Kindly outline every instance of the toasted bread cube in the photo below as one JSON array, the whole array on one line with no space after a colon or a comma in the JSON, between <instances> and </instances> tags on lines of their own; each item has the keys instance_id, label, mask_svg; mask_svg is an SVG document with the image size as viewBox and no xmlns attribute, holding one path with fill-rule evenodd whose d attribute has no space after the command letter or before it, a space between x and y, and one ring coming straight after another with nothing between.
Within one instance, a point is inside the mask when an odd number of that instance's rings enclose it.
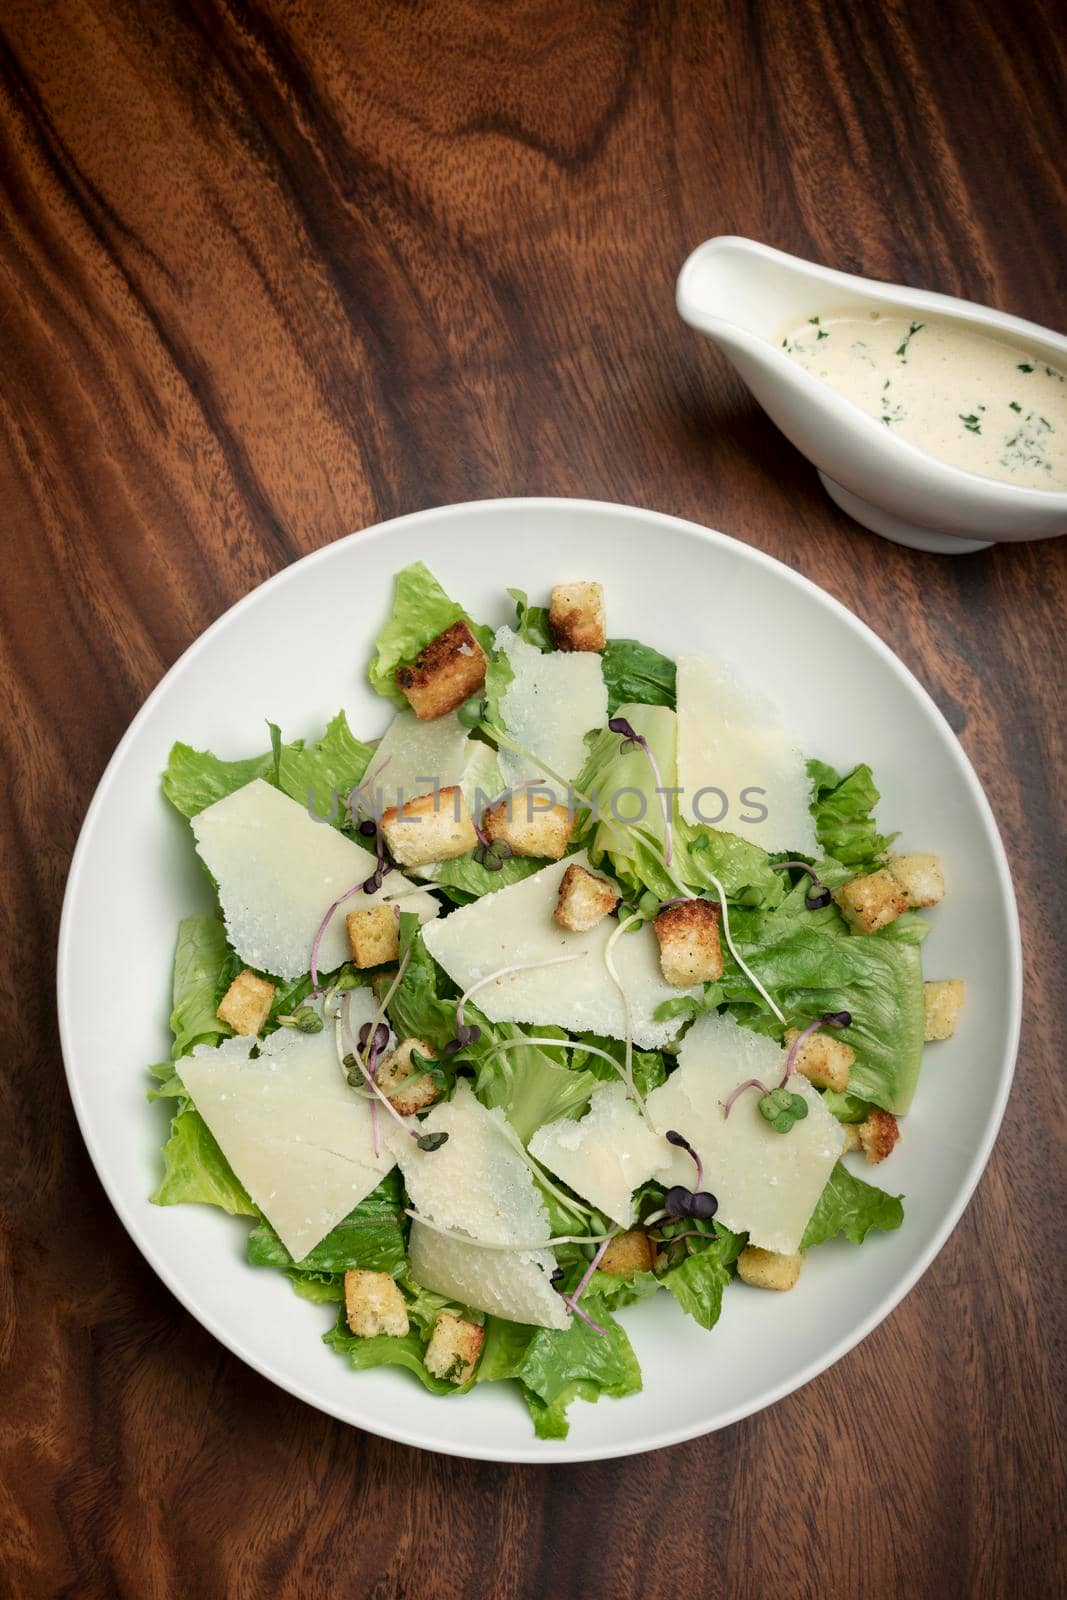
<instances>
[{"instance_id":1,"label":"toasted bread cube","mask_svg":"<svg viewBox=\"0 0 1067 1600\"><path fill-rule=\"evenodd\" d=\"M665 909L654 919L653 928L660 945L660 960L662 975L669 984L683 988L718 979L723 973L723 960L718 931L719 912L711 902L700 899L692 899Z\"/></svg>"},{"instance_id":2,"label":"toasted bread cube","mask_svg":"<svg viewBox=\"0 0 1067 1600\"><path fill-rule=\"evenodd\" d=\"M505 842L515 855L559 860L564 856L575 827L575 816L565 805L555 804L543 806L536 804L538 796L517 794L483 811L481 822L482 829L491 842Z\"/></svg>"},{"instance_id":3,"label":"toasted bread cube","mask_svg":"<svg viewBox=\"0 0 1067 1600\"><path fill-rule=\"evenodd\" d=\"M593 928L616 908L621 897L618 891L611 883L576 864L571 864L561 879L557 903L553 915L558 924L569 931L582 932Z\"/></svg>"},{"instance_id":4,"label":"toasted bread cube","mask_svg":"<svg viewBox=\"0 0 1067 1600\"><path fill-rule=\"evenodd\" d=\"M823 1033L816 1033L808 1037L798 1051L795 1060L795 1069L806 1077L815 1087L831 1089L839 1093L847 1092L850 1068L856 1058L854 1050L842 1040L833 1038ZM784 1041L786 1048L790 1048L803 1031L793 1027L785 1032Z\"/></svg>"},{"instance_id":5,"label":"toasted bread cube","mask_svg":"<svg viewBox=\"0 0 1067 1600\"><path fill-rule=\"evenodd\" d=\"M965 988L963 980L925 981L923 988L924 1014L924 1041L943 1040L952 1037L955 1032L958 1016L964 1000Z\"/></svg>"},{"instance_id":6,"label":"toasted bread cube","mask_svg":"<svg viewBox=\"0 0 1067 1600\"><path fill-rule=\"evenodd\" d=\"M401 866L417 867L467 854L477 846L478 838L460 787L452 786L405 802L401 808L391 806L381 817L380 828L394 860Z\"/></svg>"},{"instance_id":7,"label":"toasted bread cube","mask_svg":"<svg viewBox=\"0 0 1067 1600\"><path fill-rule=\"evenodd\" d=\"M887 1158L900 1138L899 1126L896 1117L882 1109L873 1109L865 1120L858 1125L859 1140L867 1160L870 1164L877 1164Z\"/></svg>"},{"instance_id":8,"label":"toasted bread cube","mask_svg":"<svg viewBox=\"0 0 1067 1600\"><path fill-rule=\"evenodd\" d=\"M400 922L397 910L393 905L379 904L347 914L346 921L351 957L356 968L366 969L397 961L399 953L399 934Z\"/></svg>"},{"instance_id":9,"label":"toasted bread cube","mask_svg":"<svg viewBox=\"0 0 1067 1600\"><path fill-rule=\"evenodd\" d=\"M428 1071L412 1061L412 1053L416 1050L423 1059L436 1060L436 1054L430 1046L418 1038L407 1038L382 1060L376 1076L378 1085L400 1116L409 1116L428 1107L439 1097L440 1089ZM414 1074L414 1081L408 1083Z\"/></svg>"},{"instance_id":10,"label":"toasted bread cube","mask_svg":"<svg viewBox=\"0 0 1067 1600\"><path fill-rule=\"evenodd\" d=\"M586 651L600 651L607 643L603 588L598 582L578 582L554 586L551 592L549 615L549 626L558 649L565 652Z\"/></svg>"},{"instance_id":11,"label":"toasted bread cube","mask_svg":"<svg viewBox=\"0 0 1067 1600\"><path fill-rule=\"evenodd\" d=\"M344 1276L346 1317L349 1328L355 1336L368 1338L383 1334L399 1337L405 1336L410 1329L404 1298L392 1277L388 1273L359 1269L349 1269Z\"/></svg>"},{"instance_id":12,"label":"toasted bread cube","mask_svg":"<svg viewBox=\"0 0 1067 1600\"><path fill-rule=\"evenodd\" d=\"M854 1123L842 1124L845 1138L841 1154L843 1155L860 1151L862 1147L859 1125Z\"/></svg>"},{"instance_id":13,"label":"toasted bread cube","mask_svg":"<svg viewBox=\"0 0 1067 1600\"><path fill-rule=\"evenodd\" d=\"M484 1327L442 1311L435 1320L431 1336L423 1359L427 1370L439 1379L451 1381L458 1386L468 1383L472 1377L485 1339Z\"/></svg>"},{"instance_id":14,"label":"toasted bread cube","mask_svg":"<svg viewBox=\"0 0 1067 1600\"><path fill-rule=\"evenodd\" d=\"M400 667L396 674L396 682L420 720L436 719L457 708L484 685L487 665L487 656L466 622L460 619L436 637L421 652L413 665Z\"/></svg>"},{"instance_id":15,"label":"toasted bread cube","mask_svg":"<svg viewBox=\"0 0 1067 1600\"><path fill-rule=\"evenodd\" d=\"M219 1019L231 1026L238 1035L254 1036L259 1034L267 1019L274 999L275 985L259 977L249 969L244 969L233 981L219 1005L216 1014Z\"/></svg>"},{"instance_id":16,"label":"toasted bread cube","mask_svg":"<svg viewBox=\"0 0 1067 1600\"><path fill-rule=\"evenodd\" d=\"M935 906L942 900L945 892L945 885L938 855L926 853L914 853L903 855L890 855L887 862L887 869L905 896L910 907L919 908Z\"/></svg>"},{"instance_id":17,"label":"toasted bread cube","mask_svg":"<svg viewBox=\"0 0 1067 1600\"><path fill-rule=\"evenodd\" d=\"M637 1272L651 1270L653 1262L653 1249L646 1233L639 1228L617 1234L609 1243L599 1264L598 1270L610 1276L631 1277Z\"/></svg>"},{"instance_id":18,"label":"toasted bread cube","mask_svg":"<svg viewBox=\"0 0 1067 1600\"><path fill-rule=\"evenodd\" d=\"M741 1253L737 1260L738 1274L744 1282L754 1287L781 1292L791 1290L798 1281L802 1263L802 1255L780 1253L748 1245Z\"/></svg>"},{"instance_id":19,"label":"toasted bread cube","mask_svg":"<svg viewBox=\"0 0 1067 1600\"><path fill-rule=\"evenodd\" d=\"M834 898L854 934L870 934L889 924L909 908L907 898L888 870L882 869L872 874L854 879L835 891Z\"/></svg>"}]
</instances>

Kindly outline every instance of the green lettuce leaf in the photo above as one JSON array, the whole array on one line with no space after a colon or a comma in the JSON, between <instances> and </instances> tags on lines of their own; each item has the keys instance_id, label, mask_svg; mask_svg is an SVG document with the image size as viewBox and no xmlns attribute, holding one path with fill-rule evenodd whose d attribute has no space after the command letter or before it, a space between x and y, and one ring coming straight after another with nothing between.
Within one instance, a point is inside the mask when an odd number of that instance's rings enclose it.
<instances>
[{"instance_id":1,"label":"green lettuce leaf","mask_svg":"<svg viewBox=\"0 0 1067 1600\"><path fill-rule=\"evenodd\" d=\"M351 733L343 709L329 723L321 739L307 746L300 742L281 747L278 760L278 786L288 795L338 827L346 821L346 799L362 780L372 753L372 747L362 743Z\"/></svg>"},{"instance_id":2,"label":"green lettuce leaf","mask_svg":"<svg viewBox=\"0 0 1067 1600\"><path fill-rule=\"evenodd\" d=\"M602 654L602 670L608 693L608 715L614 717L621 706L631 702L674 708L676 703L676 667L674 662L650 647L632 639L610 639Z\"/></svg>"},{"instance_id":3,"label":"green lettuce leaf","mask_svg":"<svg viewBox=\"0 0 1067 1600\"><path fill-rule=\"evenodd\" d=\"M801 1243L801 1249L805 1250L842 1234L855 1244L861 1244L872 1229L891 1231L899 1227L903 1219L902 1197L894 1197L854 1176L842 1163L837 1162L812 1215Z\"/></svg>"},{"instance_id":4,"label":"green lettuce leaf","mask_svg":"<svg viewBox=\"0 0 1067 1600\"><path fill-rule=\"evenodd\" d=\"M204 1203L218 1206L232 1215L257 1215L256 1210L201 1116L190 1104L172 1119L170 1136L163 1150L164 1175L151 1200L154 1204Z\"/></svg>"},{"instance_id":5,"label":"green lettuce leaf","mask_svg":"<svg viewBox=\"0 0 1067 1600\"><path fill-rule=\"evenodd\" d=\"M702 1247L687 1256L682 1262L663 1273L659 1281L673 1296L683 1310L701 1326L709 1330L714 1327L720 1317L723 1292L733 1277L732 1267L746 1242L746 1235L735 1234L718 1223L714 1225L715 1242L706 1248Z\"/></svg>"},{"instance_id":6,"label":"green lettuce leaf","mask_svg":"<svg viewBox=\"0 0 1067 1600\"><path fill-rule=\"evenodd\" d=\"M500 1107L524 1143L543 1122L576 1112L587 1103L598 1080L589 1072L575 1071L536 1045L492 1054L494 1043L526 1038L526 1030L514 1024L492 1024L472 1006L465 1007L466 1020L481 1028L481 1037L455 1060L475 1067L477 1096L489 1109ZM410 957L402 980L387 1009L396 1034L401 1037L419 1037L440 1053L455 1035L456 990L425 948L417 916L408 912L401 916L401 958L410 949ZM566 1036L559 1030L536 1028L537 1036L558 1033L566 1044Z\"/></svg>"},{"instance_id":7,"label":"green lettuce leaf","mask_svg":"<svg viewBox=\"0 0 1067 1600\"><path fill-rule=\"evenodd\" d=\"M868 765L859 765L844 778L831 767L817 760L808 760L807 768L812 787L811 810L819 843L828 856L848 867L871 870L881 865L886 852L896 835L883 836L877 831L873 814L880 797Z\"/></svg>"},{"instance_id":8,"label":"green lettuce leaf","mask_svg":"<svg viewBox=\"0 0 1067 1600\"><path fill-rule=\"evenodd\" d=\"M591 1071L573 1069L541 1047L532 1045L492 1054L492 1041L516 1041L527 1037L527 1030L517 1024L501 1023L483 1027L483 1039L465 1054L474 1055L478 1068L475 1089L479 1100L490 1109L500 1108L525 1145L541 1125L582 1111L599 1081ZM565 1046L568 1037L560 1029L538 1026L534 1031L536 1037L559 1036Z\"/></svg>"},{"instance_id":9,"label":"green lettuce leaf","mask_svg":"<svg viewBox=\"0 0 1067 1600\"><path fill-rule=\"evenodd\" d=\"M275 762L271 752L242 760L224 761L207 751L197 751L187 744L175 743L172 747L162 781L164 795L184 817L191 818L210 805L258 778L273 781Z\"/></svg>"},{"instance_id":10,"label":"green lettuce leaf","mask_svg":"<svg viewBox=\"0 0 1067 1600\"><path fill-rule=\"evenodd\" d=\"M425 1342L420 1333L413 1330L403 1337L384 1335L366 1338L353 1335L348 1328L342 1311L337 1324L323 1336L324 1342L337 1353L347 1359L354 1369L361 1370L383 1365L396 1365L408 1370L433 1394L439 1397L466 1391L449 1381L436 1378L426 1368L423 1360Z\"/></svg>"},{"instance_id":11,"label":"green lettuce leaf","mask_svg":"<svg viewBox=\"0 0 1067 1600\"><path fill-rule=\"evenodd\" d=\"M597 864L605 861L630 899L648 890L660 900L676 897L678 878L692 890L718 892L713 880L717 877L731 902L774 907L786 893L781 875L771 870L771 859L765 851L743 838L703 825L691 824L673 815L673 876L664 866L665 827L661 800L650 760L641 748L624 750L621 736L605 729L587 738L589 753L576 787L599 801L599 818L583 813L581 840ZM665 790L676 785L675 718L660 707L628 703L617 708L649 745ZM623 796L616 809L637 821L623 828L612 813L611 796Z\"/></svg>"},{"instance_id":12,"label":"green lettuce leaf","mask_svg":"<svg viewBox=\"0 0 1067 1600\"><path fill-rule=\"evenodd\" d=\"M412 663L430 641L458 620L465 620L486 652L492 647L492 631L474 623L459 603L452 601L422 562L415 562L396 574L394 604L389 619L378 635L368 673L372 687L400 708L406 707L408 702L394 680L398 667Z\"/></svg>"},{"instance_id":13,"label":"green lettuce leaf","mask_svg":"<svg viewBox=\"0 0 1067 1600\"><path fill-rule=\"evenodd\" d=\"M395 1170L299 1262L295 1262L267 1219L262 1217L248 1237L247 1258L251 1265L293 1269L294 1275L341 1275L352 1267L384 1272L396 1277L406 1268L405 1222L402 1184L399 1173Z\"/></svg>"},{"instance_id":14,"label":"green lettuce leaf","mask_svg":"<svg viewBox=\"0 0 1067 1600\"><path fill-rule=\"evenodd\" d=\"M626 1335L601 1299L585 1294L581 1309L606 1332L598 1335L577 1317L563 1330L547 1330L508 1322L491 1316L486 1319L486 1339L476 1376L477 1383L514 1379L519 1382L539 1438L561 1438L567 1436L567 1408L576 1397L593 1403L603 1395L622 1397L641 1390L640 1368Z\"/></svg>"},{"instance_id":15,"label":"green lettuce leaf","mask_svg":"<svg viewBox=\"0 0 1067 1600\"><path fill-rule=\"evenodd\" d=\"M456 904L463 904L521 881L544 867L545 863L542 859L514 855L504 860L499 870L490 871L476 861L471 854L444 861L435 865L431 874L422 874L425 881L434 888L439 888Z\"/></svg>"},{"instance_id":16,"label":"green lettuce leaf","mask_svg":"<svg viewBox=\"0 0 1067 1600\"><path fill-rule=\"evenodd\" d=\"M827 1012L849 1010L853 1019L846 1036L857 1057L850 1071L849 1093L898 1115L907 1111L917 1084L923 1049L923 986L920 944L928 926L910 913L874 935L852 936L835 905L814 912L798 911L792 894L788 905L775 912L731 910L731 931L736 947L794 1025L801 1026ZM706 1005L727 1003L739 1022L781 1039L784 1030L725 948L723 978L705 992Z\"/></svg>"},{"instance_id":17,"label":"green lettuce leaf","mask_svg":"<svg viewBox=\"0 0 1067 1600\"><path fill-rule=\"evenodd\" d=\"M621 1041L589 1032L579 1036L571 1063L573 1069L585 1069L600 1081L621 1082L621 1075L599 1056L583 1051L582 1046L589 1046L608 1052L622 1067L625 1056L625 1044ZM646 1096L666 1081L667 1071L663 1054L657 1051L644 1051L634 1048L632 1052L632 1066L634 1082L639 1094Z\"/></svg>"},{"instance_id":18,"label":"green lettuce leaf","mask_svg":"<svg viewBox=\"0 0 1067 1600\"><path fill-rule=\"evenodd\" d=\"M174 1059L188 1055L197 1044L213 1043L232 1034L232 1029L216 1017L217 1007L241 965L227 943L224 924L214 915L200 914L186 917L180 923L173 972L171 1027Z\"/></svg>"}]
</instances>

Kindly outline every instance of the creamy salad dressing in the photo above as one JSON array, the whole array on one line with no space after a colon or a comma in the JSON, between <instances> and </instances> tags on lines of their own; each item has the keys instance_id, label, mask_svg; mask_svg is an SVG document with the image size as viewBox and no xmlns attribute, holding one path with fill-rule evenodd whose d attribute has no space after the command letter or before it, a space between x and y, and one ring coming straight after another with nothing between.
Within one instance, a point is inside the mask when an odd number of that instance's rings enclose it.
<instances>
[{"instance_id":1,"label":"creamy salad dressing","mask_svg":"<svg viewBox=\"0 0 1067 1600\"><path fill-rule=\"evenodd\" d=\"M1067 383L1062 372L1025 347L1013 345L946 318L913 319L901 314L873 309L869 312L824 312L810 317L783 337L782 348L794 360L906 440L946 462L980 475L1028 487L1056 490L1067 488Z\"/></svg>"}]
</instances>

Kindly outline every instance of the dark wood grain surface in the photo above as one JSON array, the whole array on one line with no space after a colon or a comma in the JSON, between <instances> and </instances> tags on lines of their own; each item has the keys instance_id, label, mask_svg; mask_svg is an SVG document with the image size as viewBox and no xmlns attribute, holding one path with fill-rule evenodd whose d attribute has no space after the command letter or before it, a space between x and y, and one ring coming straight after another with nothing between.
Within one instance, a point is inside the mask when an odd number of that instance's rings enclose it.
<instances>
[{"instance_id":1,"label":"dark wood grain surface","mask_svg":"<svg viewBox=\"0 0 1067 1600\"><path fill-rule=\"evenodd\" d=\"M689 249L711 233L740 232L844 268L969 296L1052 325L1065 321L1062 19L1049 4L821 4L814 0L299 0L275 5L187 0L6 0L0 11L0 278L3 1052L0 1091L0 1594L15 1597L551 1597L1050 1596L1063 1593L1065 1324L1064 645L1067 544L1045 543L952 560L920 555L859 535L713 351L673 316L673 277ZM1017 878L1029 986L1017 1087L989 1168L954 1238L900 1309L838 1367L770 1411L711 1438L647 1457L572 1469L502 1468L431 1457L352 1431L280 1394L222 1350L165 1292L114 1219L84 1152L64 1087L50 990L63 880L85 805L115 743L153 684L203 628L258 581L345 531L435 503L527 492L630 501L716 525L800 568L868 620L927 685L960 734L999 816Z\"/></svg>"}]
</instances>

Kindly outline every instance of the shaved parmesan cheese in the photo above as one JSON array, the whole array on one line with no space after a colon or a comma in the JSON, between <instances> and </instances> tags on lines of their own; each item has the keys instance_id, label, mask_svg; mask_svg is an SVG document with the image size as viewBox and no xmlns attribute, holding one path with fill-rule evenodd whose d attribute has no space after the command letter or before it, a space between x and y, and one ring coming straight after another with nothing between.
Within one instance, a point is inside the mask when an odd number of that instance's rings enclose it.
<instances>
[{"instance_id":1,"label":"shaved parmesan cheese","mask_svg":"<svg viewBox=\"0 0 1067 1600\"><path fill-rule=\"evenodd\" d=\"M516 1253L485 1248L438 1235L413 1221L408 1248L411 1274L416 1283L459 1303L521 1324L558 1329L568 1327L570 1319L561 1297L549 1281L557 1263L550 1250Z\"/></svg>"},{"instance_id":2,"label":"shaved parmesan cheese","mask_svg":"<svg viewBox=\"0 0 1067 1600\"><path fill-rule=\"evenodd\" d=\"M583 851L548 866L521 882L486 895L424 930L425 947L464 991L501 968L571 955L581 958L572 962L501 977L478 992L476 1004L490 1020L556 1024L577 1032L590 1031L616 1038L626 1037L623 1001L604 964L604 949L619 924L611 917L586 932L565 931L552 919L562 876L572 863L591 869ZM663 1001L702 993L700 986L683 990L667 984L661 975L657 939L647 924L620 937L612 955L630 1002L634 1042L641 1048L660 1048L673 1036L678 1023L654 1021L653 1012Z\"/></svg>"},{"instance_id":3,"label":"shaved parmesan cheese","mask_svg":"<svg viewBox=\"0 0 1067 1600\"><path fill-rule=\"evenodd\" d=\"M241 959L253 968L289 980L309 970L310 952L315 933L331 903L375 871L376 858L332 827L311 818L304 806L259 778L201 811L191 822L199 853L216 881L229 939ZM437 916L439 908L434 898L394 869L373 896L355 895L347 909L360 909L373 904L398 902L405 911L416 912L424 922ZM350 956L343 914L337 914L321 940L319 970L333 971Z\"/></svg>"},{"instance_id":4,"label":"shaved parmesan cheese","mask_svg":"<svg viewBox=\"0 0 1067 1600\"><path fill-rule=\"evenodd\" d=\"M540 1128L529 1142L530 1153L577 1194L625 1228L633 1221L632 1192L664 1164L671 1147L661 1137L651 1132L622 1082L606 1085L593 1093L587 1113L579 1120L564 1118Z\"/></svg>"},{"instance_id":5,"label":"shaved parmesan cheese","mask_svg":"<svg viewBox=\"0 0 1067 1600\"><path fill-rule=\"evenodd\" d=\"M259 1045L259 1058L249 1056L257 1041L243 1036L226 1039L217 1048L203 1044L177 1064L181 1081L236 1174L295 1260L300 1260L379 1184L395 1163L388 1150L374 1157L369 1103L349 1089L337 1060L332 1029L313 1034L281 1030Z\"/></svg>"},{"instance_id":6,"label":"shaved parmesan cheese","mask_svg":"<svg viewBox=\"0 0 1067 1600\"><path fill-rule=\"evenodd\" d=\"M586 753L583 736L592 729L603 727L607 719L607 695L599 655L594 652L543 653L517 636L510 628L503 627L496 633L495 648L505 654L515 676L500 700L500 712L506 732L519 744L546 763L564 780L575 780L583 765ZM566 803L568 792L533 761L502 748L498 754L505 783L514 786L536 779L550 789L559 803Z\"/></svg>"},{"instance_id":7,"label":"shaved parmesan cheese","mask_svg":"<svg viewBox=\"0 0 1067 1600\"><path fill-rule=\"evenodd\" d=\"M466 1082L460 1080L452 1100L436 1105L418 1125L419 1134L447 1132L448 1140L434 1151L421 1151L411 1137L391 1120L386 1136L403 1173L412 1205L431 1222L493 1244L522 1243L535 1246L547 1241L550 1235L548 1215L524 1158L518 1152L502 1111L483 1108Z\"/></svg>"},{"instance_id":8,"label":"shaved parmesan cheese","mask_svg":"<svg viewBox=\"0 0 1067 1600\"><path fill-rule=\"evenodd\" d=\"M809 808L810 788L804 758L783 728L778 708L740 685L726 667L698 656L679 656L677 666L678 772L681 811L687 820L724 827L769 851L789 850L816 857L819 853ZM761 820L745 822L746 816L757 816L763 807L767 813Z\"/></svg>"},{"instance_id":9,"label":"shaved parmesan cheese","mask_svg":"<svg viewBox=\"0 0 1067 1600\"><path fill-rule=\"evenodd\" d=\"M747 1232L752 1245L790 1255L798 1250L805 1228L843 1147L844 1131L807 1079L794 1074L789 1087L807 1101L809 1114L784 1135L774 1131L758 1111L759 1092L755 1089L740 1096L725 1119L722 1106L736 1085L754 1076L773 1088L780 1080L787 1055L775 1041L741 1027L727 1016L707 1015L697 1019L682 1044L677 1071L646 1099L649 1118L661 1134L672 1128L683 1134L700 1156L705 1168L704 1187L719 1199L717 1219L736 1232ZM693 1187L694 1169L690 1155L676 1149L653 1176L666 1187L677 1184Z\"/></svg>"},{"instance_id":10,"label":"shaved parmesan cheese","mask_svg":"<svg viewBox=\"0 0 1067 1600\"><path fill-rule=\"evenodd\" d=\"M526 1163L516 1149L502 1112L482 1107L467 1084L459 1083L452 1101L435 1106L419 1125L420 1133L447 1132L448 1140L435 1151L423 1151L394 1123L386 1135L401 1167L412 1204L429 1223L467 1235L471 1242L438 1234L430 1227L413 1223L408 1252L413 1276L418 1283L470 1306L514 1320L549 1327L566 1327L568 1314L549 1281L556 1262L547 1244L550 1234L548 1214ZM491 1247L515 1244L515 1250Z\"/></svg>"},{"instance_id":11,"label":"shaved parmesan cheese","mask_svg":"<svg viewBox=\"0 0 1067 1600\"><path fill-rule=\"evenodd\" d=\"M450 787L461 781L470 742L454 711L436 719L420 720L411 709L397 713L373 755L364 780L365 809L379 816L386 810L418 797Z\"/></svg>"}]
</instances>

